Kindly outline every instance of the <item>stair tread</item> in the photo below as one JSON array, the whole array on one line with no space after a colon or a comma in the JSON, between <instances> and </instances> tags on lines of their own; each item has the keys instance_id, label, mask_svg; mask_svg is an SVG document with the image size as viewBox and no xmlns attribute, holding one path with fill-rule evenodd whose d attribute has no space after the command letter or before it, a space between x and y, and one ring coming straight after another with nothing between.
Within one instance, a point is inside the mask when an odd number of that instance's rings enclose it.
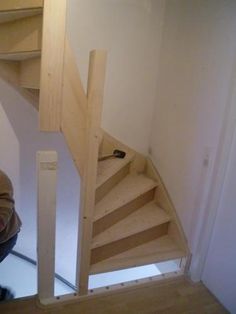
<instances>
[{"instance_id":1,"label":"stair tread","mask_svg":"<svg viewBox=\"0 0 236 314\"><path fill-rule=\"evenodd\" d=\"M42 14L42 7L28 9L24 9L16 10L18 9L0 11L0 23L4 23L17 20L20 19L33 16L40 14Z\"/></svg>"},{"instance_id":2,"label":"stair tread","mask_svg":"<svg viewBox=\"0 0 236 314\"><path fill-rule=\"evenodd\" d=\"M158 183L153 180L142 174L129 174L120 182L103 198L96 204L95 208L95 212L94 219L95 221L99 219L112 212L118 208L124 205L146 192L156 187Z\"/></svg>"},{"instance_id":3,"label":"stair tread","mask_svg":"<svg viewBox=\"0 0 236 314\"><path fill-rule=\"evenodd\" d=\"M91 274L107 272L121 269L133 267L155 263L168 260L180 258L186 256L186 252L180 248L178 246L173 240L170 236L166 235L157 239L144 244L124 252L92 265L91 264L90 271Z\"/></svg>"},{"instance_id":4,"label":"stair tread","mask_svg":"<svg viewBox=\"0 0 236 314\"><path fill-rule=\"evenodd\" d=\"M134 158L135 154L130 152L126 154L125 158L122 159L118 158L111 158L106 160L100 161L98 163L97 182L96 186L97 188L101 186L104 183L111 177L126 165Z\"/></svg>"},{"instance_id":5,"label":"stair tread","mask_svg":"<svg viewBox=\"0 0 236 314\"><path fill-rule=\"evenodd\" d=\"M32 51L28 51L18 52L14 52L0 53L0 60L7 60L18 61L22 61L24 60L33 58L38 57L41 55L41 50L36 50Z\"/></svg>"},{"instance_id":6,"label":"stair tread","mask_svg":"<svg viewBox=\"0 0 236 314\"><path fill-rule=\"evenodd\" d=\"M145 205L128 216L126 218L115 224L103 232L94 237L92 244L92 248L96 248L118 240L123 239L130 236L149 229L164 223L170 221L170 217L164 210L160 208L153 202L150 202Z\"/></svg>"}]
</instances>

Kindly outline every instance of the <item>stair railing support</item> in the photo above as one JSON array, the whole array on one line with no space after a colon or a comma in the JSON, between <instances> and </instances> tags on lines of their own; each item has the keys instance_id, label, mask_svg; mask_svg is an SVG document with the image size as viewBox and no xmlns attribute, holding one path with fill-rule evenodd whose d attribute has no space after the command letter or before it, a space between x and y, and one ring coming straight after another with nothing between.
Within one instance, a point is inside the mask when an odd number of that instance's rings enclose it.
<instances>
[{"instance_id":1,"label":"stair railing support","mask_svg":"<svg viewBox=\"0 0 236 314\"><path fill-rule=\"evenodd\" d=\"M105 79L107 52L95 50L90 53L90 56L87 96L88 101L87 116L86 139L86 162L81 180L80 203L80 214L77 264L77 284L79 288L79 294L82 295L87 294L88 290L88 282L90 267L91 244L92 236L93 219L94 215L96 186L97 168L99 145L101 137L101 119L103 100Z\"/></svg>"},{"instance_id":2,"label":"stair railing support","mask_svg":"<svg viewBox=\"0 0 236 314\"><path fill-rule=\"evenodd\" d=\"M41 302L45 299L48 299L54 297L54 288L55 266L55 243L56 221L56 193L57 171L57 153L53 151L41 151L37 153L37 169L38 199L37 203L38 211L38 223L37 246L38 264L37 268L38 276L38 295Z\"/></svg>"}]
</instances>

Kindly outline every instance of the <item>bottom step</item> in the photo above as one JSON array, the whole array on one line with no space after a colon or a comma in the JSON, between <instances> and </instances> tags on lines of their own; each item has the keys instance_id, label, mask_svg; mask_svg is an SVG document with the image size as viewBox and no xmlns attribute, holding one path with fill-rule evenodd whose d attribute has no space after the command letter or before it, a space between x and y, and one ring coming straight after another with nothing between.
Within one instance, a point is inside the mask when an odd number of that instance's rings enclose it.
<instances>
[{"instance_id":1,"label":"bottom step","mask_svg":"<svg viewBox=\"0 0 236 314\"><path fill-rule=\"evenodd\" d=\"M95 264L90 267L90 274L104 273L107 272L128 268L160 262L169 260L176 259L186 256L186 253L178 247L178 245L167 235L132 249Z\"/></svg>"}]
</instances>

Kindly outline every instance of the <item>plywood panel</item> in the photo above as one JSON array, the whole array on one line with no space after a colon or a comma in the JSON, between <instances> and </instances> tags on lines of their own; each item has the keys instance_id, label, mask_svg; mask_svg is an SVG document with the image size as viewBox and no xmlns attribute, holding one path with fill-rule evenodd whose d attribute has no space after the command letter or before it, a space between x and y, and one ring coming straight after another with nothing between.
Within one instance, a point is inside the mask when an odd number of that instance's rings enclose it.
<instances>
[{"instance_id":1,"label":"plywood panel","mask_svg":"<svg viewBox=\"0 0 236 314\"><path fill-rule=\"evenodd\" d=\"M0 76L1 78L12 86L25 98L36 108L38 108L38 102L39 98L38 95L31 91L20 87L20 66L19 62L1 61L0 59Z\"/></svg>"},{"instance_id":2,"label":"plywood panel","mask_svg":"<svg viewBox=\"0 0 236 314\"><path fill-rule=\"evenodd\" d=\"M42 30L42 14L31 17L29 17L11 22L0 24L0 53L14 53L21 52L34 51L41 50Z\"/></svg>"},{"instance_id":3,"label":"plywood panel","mask_svg":"<svg viewBox=\"0 0 236 314\"><path fill-rule=\"evenodd\" d=\"M33 9L16 10L10 11L0 11L0 24L15 20L40 14L42 14L42 8L35 8Z\"/></svg>"},{"instance_id":4,"label":"plywood panel","mask_svg":"<svg viewBox=\"0 0 236 314\"><path fill-rule=\"evenodd\" d=\"M25 60L21 62L20 77L20 85L23 87L33 89L39 89L40 87L40 74L41 58L33 58L31 59Z\"/></svg>"},{"instance_id":5,"label":"plywood panel","mask_svg":"<svg viewBox=\"0 0 236 314\"><path fill-rule=\"evenodd\" d=\"M38 294L40 299L49 298L54 296L54 287L55 265L55 243L56 221L56 196L57 174L57 153L52 151L41 151L37 153L38 192L38 217L37 221L38 225L37 248L38 257L37 261L38 271Z\"/></svg>"},{"instance_id":6,"label":"plywood panel","mask_svg":"<svg viewBox=\"0 0 236 314\"><path fill-rule=\"evenodd\" d=\"M8 0L6 1L4 0L0 2L0 11L5 11L18 10L36 8L43 7L43 0Z\"/></svg>"},{"instance_id":7,"label":"plywood panel","mask_svg":"<svg viewBox=\"0 0 236 314\"><path fill-rule=\"evenodd\" d=\"M167 234L168 227L168 223L165 223L160 225L141 232L130 236L126 238L112 242L103 246L92 249L91 258L91 264L96 264L96 263L111 257L122 253L139 246L145 243L147 243L151 241ZM142 248L145 250L145 247Z\"/></svg>"},{"instance_id":8,"label":"plywood panel","mask_svg":"<svg viewBox=\"0 0 236 314\"><path fill-rule=\"evenodd\" d=\"M92 237L92 231L95 202L96 181L97 173L97 164L98 160L99 146L101 139L101 119L103 100L106 66L106 52L102 51L94 51L90 53L90 60L88 80L88 92L87 90L88 100L87 129L86 132L86 162L82 179L81 194L81 214L80 229L82 234L80 234L79 241L77 272L77 282L79 285L79 294L86 294L88 289L88 280L90 264L90 245Z\"/></svg>"},{"instance_id":9,"label":"plywood panel","mask_svg":"<svg viewBox=\"0 0 236 314\"><path fill-rule=\"evenodd\" d=\"M41 64L40 95L40 104L39 108L40 122L40 131L59 131L61 126L62 89L64 56L66 11L66 0L45 0L44 3L43 30L43 36Z\"/></svg>"},{"instance_id":10,"label":"plywood panel","mask_svg":"<svg viewBox=\"0 0 236 314\"><path fill-rule=\"evenodd\" d=\"M90 273L92 274L113 271L121 269L133 267L155 263L168 260L175 259L185 256L185 252L178 247L177 243L174 242L173 239L166 235L156 239L152 241L138 246L129 250L116 255L93 265L91 265Z\"/></svg>"},{"instance_id":11,"label":"plywood panel","mask_svg":"<svg viewBox=\"0 0 236 314\"><path fill-rule=\"evenodd\" d=\"M13 52L0 53L0 58L1 60L16 61L23 61L27 59L39 57L41 54L41 50L37 50L33 51L29 51Z\"/></svg>"},{"instance_id":12,"label":"plywood panel","mask_svg":"<svg viewBox=\"0 0 236 314\"><path fill-rule=\"evenodd\" d=\"M83 176L84 167L86 150L86 141L87 119L87 99L81 81L74 56L69 45L68 41L66 41L65 48L63 82L62 103L62 107L61 128L65 137L66 141L71 153L77 169L81 176Z\"/></svg>"}]
</instances>

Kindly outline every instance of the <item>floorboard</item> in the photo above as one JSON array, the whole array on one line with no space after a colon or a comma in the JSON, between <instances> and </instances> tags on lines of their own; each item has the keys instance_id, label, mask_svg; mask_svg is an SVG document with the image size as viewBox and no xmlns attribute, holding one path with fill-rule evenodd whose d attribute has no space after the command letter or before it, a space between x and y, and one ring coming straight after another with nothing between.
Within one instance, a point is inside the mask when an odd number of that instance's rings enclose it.
<instances>
[{"instance_id":1,"label":"floorboard","mask_svg":"<svg viewBox=\"0 0 236 314\"><path fill-rule=\"evenodd\" d=\"M128 291L120 291L110 295L98 297L64 305L46 309L42 309L37 306L36 298L32 298L27 300L15 300L15 302L0 304L0 314L79 314L140 314L221 314L228 313L223 307L202 283L194 284L182 276L181 278L168 280L164 282L151 283L147 286L138 286Z\"/></svg>"}]
</instances>

